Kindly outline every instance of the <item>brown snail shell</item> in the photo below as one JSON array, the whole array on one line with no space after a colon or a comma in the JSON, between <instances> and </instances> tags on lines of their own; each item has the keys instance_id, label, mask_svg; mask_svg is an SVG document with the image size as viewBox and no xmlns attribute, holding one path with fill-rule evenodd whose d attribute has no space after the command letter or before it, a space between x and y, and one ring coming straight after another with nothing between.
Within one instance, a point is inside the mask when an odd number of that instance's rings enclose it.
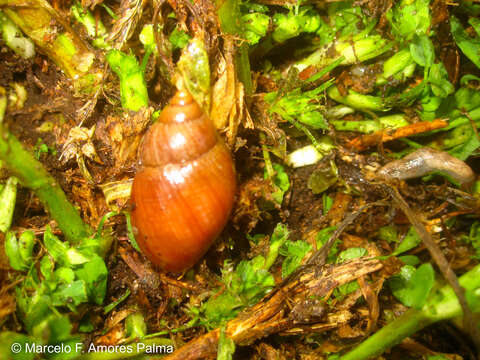
<instances>
[{"instance_id":1,"label":"brown snail shell","mask_svg":"<svg viewBox=\"0 0 480 360\"><path fill-rule=\"evenodd\" d=\"M225 226L233 205L236 187L235 170L230 152L218 135L212 123L187 91L179 91L162 112L158 120L148 131L144 138L140 152L141 168L137 173L133 182L132 193L133 210L131 214L132 224L136 230L136 239L141 249L152 262L169 271L182 271L192 266L202 257Z\"/></svg>"}]
</instances>

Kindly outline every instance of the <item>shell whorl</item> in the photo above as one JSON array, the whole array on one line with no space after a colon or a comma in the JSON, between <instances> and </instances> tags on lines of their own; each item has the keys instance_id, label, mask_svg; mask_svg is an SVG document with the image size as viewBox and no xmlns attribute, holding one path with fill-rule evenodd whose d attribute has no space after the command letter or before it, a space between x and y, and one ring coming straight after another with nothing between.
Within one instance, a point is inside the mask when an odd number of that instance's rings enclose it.
<instances>
[{"instance_id":1,"label":"shell whorl","mask_svg":"<svg viewBox=\"0 0 480 360\"><path fill-rule=\"evenodd\" d=\"M145 136L142 147L141 158L142 165L155 167L192 161L208 151L219 141L213 124L188 92L182 91L178 91L161 113L158 120L149 130Z\"/></svg>"}]
</instances>

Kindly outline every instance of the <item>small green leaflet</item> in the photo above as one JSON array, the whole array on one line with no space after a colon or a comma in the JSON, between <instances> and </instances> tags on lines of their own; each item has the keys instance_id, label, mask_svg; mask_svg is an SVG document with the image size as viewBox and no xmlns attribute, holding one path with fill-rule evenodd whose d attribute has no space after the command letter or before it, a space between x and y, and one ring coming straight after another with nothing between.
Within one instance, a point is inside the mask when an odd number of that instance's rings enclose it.
<instances>
[{"instance_id":1,"label":"small green leaflet","mask_svg":"<svg viewBox=\"0 0 480 360\"><path fill-rule=\"evenodd\" d=\"M435 274L432 265L428 263L422 265L417 269L410 265L406 265L402 267L400 273L389 280L389 284L395 297L406 306L412 307L416 309L421 309L426 302L429 294L435 282Z\"/></svg>"}]
</instances>

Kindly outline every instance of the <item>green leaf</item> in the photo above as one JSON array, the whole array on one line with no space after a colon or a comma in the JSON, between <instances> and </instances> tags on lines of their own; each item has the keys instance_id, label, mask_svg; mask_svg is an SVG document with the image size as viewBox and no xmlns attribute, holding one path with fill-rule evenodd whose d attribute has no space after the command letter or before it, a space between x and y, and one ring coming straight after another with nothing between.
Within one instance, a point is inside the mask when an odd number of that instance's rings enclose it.
<instances>
[{"instance_id":1,"label":"green leaf","mask_svg":"<svg viewBox=\"0 0 480 360\"><path fill-rule=\"evenodd\" d=\"M275 284L274 278L267 270L263 269L264 263L263 257L259 256L249 261L241 261L235 270L238 275L238 278L241 283L241 286L236 285L241 289L241 294L246 300L248 305L253 304L266 294Z\"/></svg>"},{"instance_id":2,"label":"green leaf","mask_svg":"<svg viewBox=\"0 0 480 360\"><path fill-rule=\"evenodd\" d=\"M407 90L400 93L396 93L384 99L384 103L386 107L403 106L408 106L412 105L414 101L421 97L428 89L426 86L425 81L422 81L421 83L413 87L407 89Z\"/></svg>"},{"instance_id":3,"label":"green leaf","mask_svg":"<svg viewBox=\"0 0 480 360\"><path fill-rule=\"evenodd\" d=\"M332 166L318 168L312 173L308 179L307 187L311 189L313 194L319 194L324 192L338 181L338 176L337 169Z\"/></svg>"},{"instance_id":4,"label":"green leaf","mask_svg":"<svg viewBox=\"0 0 480 360\"><path fill-rule=\"evenodd\" d=\"M392 34L396 37L398 41L403 42L410 40L414 34L426 34L430 28L431 24L430 9L429 11L430 0L403 0L397 2L395 6L387 12L387 17L392 27Z\"/></svg>"},{"instance_id":5,"label":"green leaf","mask_svg":"<svg viewBox=\"0 0 480 360\"><path fill-rule=\"evenodd\" d=\"M263 268L267 270L272 266L278 256L279 251L284 243L287 241L289 235L289 231L286 225L282 224L283 223L278 223L274 230L270 240L270 244L269 249Z\"/></svg>"},{"instance_id":6,"label":"green leaf","mask_svg":"<svg viewBox=\"0 0 480 360\"><path fill-rule=\"evenodd\" d=\"M480 77L476 76L472 74L465 74L467 75L463 75L460 80L460 85L463 86L467 86L470 81L473 81L480 82Z\"/></svg>"},{"instance_id":7,"label":"green leaf","mask_svg":"<svg viewBox=\"0 0 480 360\"><path fill-rule=\"evenodd\" d=\"M345 261L357 258L364 256L366 256L368 253L366 249L359 247L353 247L343 251L339 254L336 262L337 264L345 262Z\"/></svg>"},{"instance_id":8,"label":"green leaf","mask_svg":"<svg viewBox=\"0 0 480 360\"><path fill-rule=\"evenodd\" d=\"M53 258L56 262L62 265L66 263L67 256L67 252L69 248L69 246L58 239L52 232L50 226L47 225L44 234L44 240L43 238L44 245L47 251Z\"/></svg>"},{"instance_id":9,"label":"green leaf","mask_svg":"<svg viewBox=\"0 0 480 360\"><path fill-rule=\"evenodd\" d=\"M402 72L405 68L413 63L413 60L409 48L405 48L397 52L384 62L383 67L383 72L382 76L384 79L388 79L398 73Z\"/></svg>"},{"instance_id":10,"label":"green leaf","mask_svg":"<svg viewBox=\"0 0 480 360\"><path fill-rule=\"evenodd\" d=\"M4 187L0 191L0 232L4 233L8 231L11 225L15 208L17 188L18 179L12 176L13 177L9 177Z\"/></svg>"},{"instance_id":11,"label":"green leaf","mask_svg":"<svg viewBox=\"0 0 480 360\"><path fill-rule=\"evenodd\" d=\"M60 267L54 271L54 274L56 282L60 284L67 284L72 283L75 279L75 274L73 270L67 267Z\"/></svg>"},{"instance_id":12,"label":"green leaf","mask_svg":"<svg viewBox=\"0 0 480 360\"><path fill-rule=\"evenodd\" d=\"M214 328L226 321L227 321L235 317L236 315L245 305L242 300L239 296L230 292L226 292L221 294L217 296L213 296L206 302L202 306L201 310L204 314L206 320L206 324L212 328Z\"/></svg>"},{"instance_id":13,"label":"green leaf","mask_svg":"<svg viewBox=\"0 0 480 360\"><path fill-rule=\"evenodd\" d=\"M93 302L100 305L103 301L106 293L107 287L108 270L107 269L104 261L99 255L94 255L91 260L75 270L76 277L81 280L83 280L86 285L86 289L88 294L88 298Z\"/></svg>"},{"instance_id":14,"label":"green leaf","mask_svg":"<svg viewBox=\"0 0 480 360\"><path fill-rule=\"evenodd\" d=\"M125 323L126 337L132 339L140 339L147 334L147 326L144 317L140 312L136 312L127 316Z\"/></svg>"},{"instance_id":15,"label":"green leaf","mask_svg":"<svg viewBox=\"0 0 480 360\"><path fill-rule=\"evenodd\" d=\"M480 222L476 221L471 225L470 229L469 234L468 236L462 236L462 240L471 245L475 251L476 255L475 256L476 259L480 259Z\"/></svg>"},{"instance_id":16,"label":"green leaf","mask_svg":"<svg viewBox=\"0 0 480 360\"><path fill-rule=\"evenodd\" d=\"M417 309L421 309L426 302L429 294L435 282L435 274L432 265L428 263L426 264L422 264L417 270L408 264L401 268L400 274L395 276L390 279L389 284L395 297L405 305Z\"/></svg>"},{"instance_id":17,"label":"green leaf","mask_svg":"<svg viewBox=\"0 0 480 360\"><path fill-rule=\"evenodd\" d=\"M333 205L333 199L325 193L323 193L322 196L322 202L323 210L323 214L326 215ZM317 240L318 242L318 239Z\"/></svg>"},{"instance_id":18,"label":"green leaf","mask_svg":"<svg viewBox=\"0 0 480 360\"><path fill-rule=\"evenodd\" d=\"M52 305L57 306L67 306L74 310L76 305L77 306L80 304L88 301L87 291L85 281L81 280L78 280L68 284L62 284L58 286L56 290L52 295Z\"/></svg>"},{"instance_id":19,"label":"green leaf","mask_svg":"<svg viewBox=\"0 0 480 360\"><path fill-rule=\"evenodd\" d=\"M417 35L415 34L412 42L410 45L410 52L413 59L418 65L428 68L433 65L433 63L435 56L435 52L433 44L427 35L423 34Z\"/></svg>"},{"instance_id":20,"label":"green leaf","mask_svg":"<svg viewBox=\"0 0 480 360\"><path fill-rule=\"evenodd\" d=\"M448 78L448 74L443 64L444 63L436 63L431 66L428 75L428 81L431 87L432 91L434 95L439 97L444 98L453 93L455 90L454 86L450 82Z\"/></svg>"},{"instance_id":21,"label":"green leaf","mask_svg":"<svg viewBox=\"0 0 480 360\"><path fill-rule=\"evenodd\" d=\"M56 343L65 341L71 339L71 335L70 334L73 327L68 317L69 316L64 316L52 315L48 320L49 325L50 329L50 335L48 339L49 344Z\"/></svg>"},{"instance_id":22,"label":"green leaf","mask_svg":"<svg viewBox=\"0 0 480 360\"><path fill-rule=\"evenodd\" d=\"M257 12L245 14L242 17L245 28L245 37L247 41L249 41L250 45L253 45L259 42L260 39L266 35L268 28L270 20L270 16Z\"/></svg>"},{"instance_id":23,"label":"green leaf","mask_svg":"<svg viewBox=\"0 0 480 360\"><path fill-rule=\"evenodd\" d=\"M394 255L398 255L403 253L416 247L421 241L421 239L413 226L411 226L408 231L406 235L395 251L391 254Z\"/></svg>"},{"instance_id":24,"label":"green leaf","mask_svg":"<svg viewBox=\"0 0 480 360\"><path fill-rule=\"evenodd\" d=\"M355 281L351 281L353 282L346 283L339 286L334 290L334 296L339 299L341 299L345 296L359 289L359 283Z\"/></svg>"},{"instance_id":25,"label":"green leaf","mask_svg":"<svg viewBox=\"0 0 480 360\"><path fill-rule=\"evenodd\" d=\"M139 39L141 43L142 43L144 47L146 52L154 52L156 55L158 52L156 45L154 33L153 28L153 24L146 24L142 29L139 35Z\"/></svg>"},{"instance_id":26,"label":"green leaf","mask_svg":"<svg viewBox=\"0 0 480 360\"><path fill-rule=\"evenodd\" d=\"M480 36L480 20L476 17L470 17L468 21L468 22L473 28L478 36Z\"/></svg>"},{"instance_id":27,"label":"green leaf","mask_svg":"<svg viewBox=\"0 0 480 360\"><path fill-rule=\"evenodd\" d=\"M273 163L273 169L275 170L275 174L272 180L275 186L275 191L271 194L275 202L282 205L284 194L290 189L290 182L287 174L283 166L279 164ZM264 173L264 178L268 178L268 173Z\"/></svg>"},{"instance_id":28,"label":"green leaf","mask_svg":"<svg viewBox=\"0 0 480 360\"><path fill-rule=\"evenodd\" d=\"M371 22L371 18L367 17L360 6L352 6L352 1L342 1L338 2L333 2L329 4L327 10L329 21L328 25L333 33L339 33L341 37L357 35L364 29L368 27Z\"/></svg>"},{"instance_id":29,"label":"green leaf","mask_svg":"<svg viewBox=\"0 0 480 360\"><path fill-rule=\"evenodd\" d=\"M480 141L476 133L473 129L471 124L467 124L462 128L464 141L463 139L462 143L447 151L451 154L451 155L458 158L462 160L466 160L470 155L480 147Z\"/></svg>"},{"instance_id":30,"label":"green leaf","mask_svg":"<svg viewBox=\"0 0 480 360\"><path fill-rule=\"evenodd\" d=\"M66 251L66 259L69 265L80 265L90 261L90 256L89 256L74 248L71 248Z\"/></svg>"},{"instance_id":31,"label":"green leaf","mask_svg":"<svg viewBox=\"0 0 480 360\"><path fill-rule=\"evenodd\" d=\"M393 243L398 242L398 236L396 228L392 225L387 225L389 226L384 226L379 229L379 238L389 243Z\"/></svg>"},{"instance_id":32,"label":"green leaf","mask_svg":"<svg viewBox=\"0 0 480 360\"><path fill-rule=\"evenodd\" d=\"M329 97L338 102L349 106L355 109L366 111L388 111L389 109L384 98L376 96L361 94L352 90L349 90L347 95L343 96L340 92L337 86L333 86L328 89L327 93Z\"/></svg>"},{"instance_id":33,"label":"green leaf","mask_svg":"<svg viewBox=\"0 0 480 360\"><path fill-rule=\"evenodd\" d=\"M281 255L286 256L282 264L282 278L285 279L289 275L295 271L301 263L306 254L312 249L312 245L304 241L292 241L288 240L282 247L280 250Z\"/></svg>"},{"instance_id":34,"label":"green leaf","mask_svg":"<svg viewBox=\"0 0 480 360\"><path fill-rule=\"evenodd\" d=\"M18 242L14 233L9 231L6 235L5 242L5 251L9 261L11 267L15 270L19 271L23 271L28 269L28 265L21 255L19 246Z\"/></svg>"},{"instance_id":35,"label":"green leaf","mask_svg":"<svg viewBox=\"0 0 480 360\"><path fill-rule=\"evenodd\" d=\"M53 307L51 299L49 296L37 293L34 296L27 299L21 303L21 311L23 312L22 316L28 333L34 335L37 333L41 335L43 329L39 329L39 324L41 328L42 327L41 323L45 321L53 312L52 309ZM44 323L43 327L46 325ZM19 298L17 295L17 299Z\"/></svg>"},{"instance_id":36,"label":"green leaf","mask_svg":"<svg viewBox=\"0 0 480 360\"><path fill-rule=\"evenodd\" d=\"M319 101L323 96L322 94L323 90L321 86L311 91L302 92L300 88L297 88L292 91L282 94L275 92L267 93L264 97L265 101L271 105L269 111L272 113L276 113L289 122L293 119L303 123L315 129L325 129L328 127L325 119L322 113L324 107Z\"/></svg>"},{"instance_id":37,"label":"green leaf","mask_svg":"<svg viewBox=\"0 0 480 360\"><path fill-rule=\"evenodd\" d=\"M475 121L480 119L476 114L476 109L480 108L480 92L474 89L466 87L462 87L457 90L453 96L449 96L443 101L436 114L441 117L449 117L450 119L455 119L460 117L464 117L464 111L468 111L471 118ZM464 123L469 123L468 119L464 118ZM451 124L454 121L450 120Z\"/></svg>"},{"instance_id":38,"label":"green leaf","mask_svg":"<svg viewBox=\"0 0 480 360\"><path fill-rule=\"evenodd\" d=\"M33 231L31 230L27 230L22 233L19 238L18 244L19 246L19 250L21 257L25 263L29 264L32 260L33 249L35 244L35 235Z\"/></svg>"},{"instance_id":39,"label":"green leaf","mask_svg":"<svg viewBox=\"0 0 480 360\"><path fill-rule=\"evenodd\" d=\"M188 311L192 317L209 328L214 328L219 326L228 320L236 316L243 308L254 304L275 286L275 281L272 275L268 272L268 268L272 265L278 255L279 249L286 240L287 242L289 232L286 226L280 223L276 227L271 237L269 251L267 255L267 259L260 255L250 260L242 260L234 270L233 265L230 261L225 261L222 271L222 280L224 287L220 289L198 308L190 307Z\"/></svg>"},{"instance_id":40,"label":"green leaf","mask_svg":"<svg viewBox=\"0 0 480 360\"><path fill-rule=\"evenodd\" d=\"M40 273L42 274L46 281L48 281L51 279L55 265L55 263L51 258L50 256L46 255L44 256L43 256L40 262Z\"/></svg>"},{"instance_id":41,"label":"green leaf","mask_svg":"<svg viewBox=\"0 0 480 360\"><path fill-rule=\"evenodd\" d=\"M453 14L450 18L450 22L451 32L457 45L465 55L467 57L480 69L480 34L477 34L477 37L470 37L468 33L464 29L460 22Z\"/></svg>"},{"instance_id":42,"label":"green leaf","mask_svg":"<svg viewBox=\"0 0 480 360\"><path fill-rule=\"evenodd\" d=\"M169 41L171 42L173 49L182 49L187 45L191 38L186 32L175 27L173 31L171 33L169 37Z\"/></svg>"},{"instance_id":43,"label":"green leaf","mask_svg":"<svg viewBox=\"0 0 480 360\"><path fill-rule=\"evenodd\" d=\"M280 43L297 36L303 32L313 32L317 31L323 22L318 14L312 11L310 7L302 7L297 11L291 11L287 14L277 13L273 16L273 22L275 26L275 29L272 34L273 40Z\"/></svg>"},{"instance_id":44,"label":"green leaf","mask_svg":"<svg viewBox=\"0 0 480 360\"><path fill-rule=\"evenodd\" d=\"M71 13L79 23L81 23L85 28L87 32L88 36L95 40L91 43L96 47L104 49L110 48L111 46L105 42L107 35L107 31L104 25L100 19L93 16L91 12L87 8L83 8L79 2L75 2L71 8Z\"/></svg>"},{"instance_id":45,"label":"green leaf","mask_svg":"<svg viewBox=\"0 0 480 360\"><path fill-rule=\"evenodd\" d=\"M404 263L406 265L416 266L416 265L420 264L420 260L417 256L413 255L404 255L397 258Z\"/></svg>"},{"instance_id":46,"label":"green leaf","mask_svg":"<svg viewBox=\"0 0 480 360\"><path fill-rule=\"evenodd\" d=\"M329 239L333 234L336 229L336 226L330 226L332 227L327 227L319 231L316 236L316 241L317 249L320 249ZM336 260L337 253L339 252L338 247L341 242L339 239L336 239L327 257L327 263L334 263Z\"/></svg>"}]
</instances>

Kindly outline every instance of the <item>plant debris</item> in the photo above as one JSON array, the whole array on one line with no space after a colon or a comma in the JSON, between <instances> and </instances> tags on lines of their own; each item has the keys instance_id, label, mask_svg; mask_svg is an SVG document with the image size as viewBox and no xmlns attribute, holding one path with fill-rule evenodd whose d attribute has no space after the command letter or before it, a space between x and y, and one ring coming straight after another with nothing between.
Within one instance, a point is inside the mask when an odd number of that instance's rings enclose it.
<instances>
[{"instance_id":1,"label":"plant debris","mask_svg":"<svg viewBox=\"0 0 480 360\"><path fill-rule=\"evenodd\" d=\"M478 179L480 147L480 5L475 1L446 2L431 0L296 2L274 0L177 1L105 0L84 1L0 0L0 249L0 359L119 359L132 358L199 359L203 358L232 359L473 359L479 357L480 269L480 183ZM238 184L234 208L225 229L198 263L181 273L166 273L149 262L136 243L137 230L130 221L132 180L140 166L137 154L144 135L178 88L189 91L232 152ZM172 149L186 139L170 139Z\"/></svg>"}]
</instances>

